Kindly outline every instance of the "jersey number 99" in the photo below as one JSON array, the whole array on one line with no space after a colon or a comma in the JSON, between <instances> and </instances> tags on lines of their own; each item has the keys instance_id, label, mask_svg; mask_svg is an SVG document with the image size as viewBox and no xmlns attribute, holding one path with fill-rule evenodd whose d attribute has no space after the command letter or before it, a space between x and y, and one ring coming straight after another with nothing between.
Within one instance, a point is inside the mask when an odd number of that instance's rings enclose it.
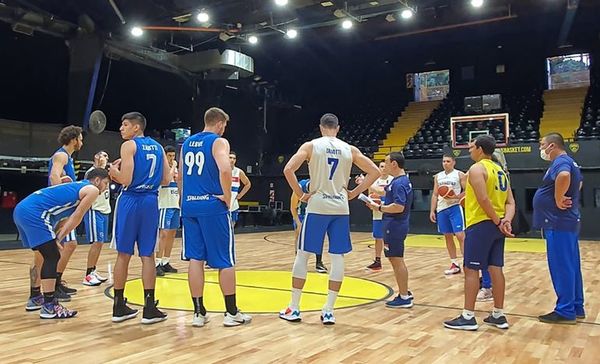
<instances>
[{"instance_id":1,"label":"jersey number 99","mask_svg":"<svg viewBox=\"0 0 600 364\"><path fill-rule=\"evenodd\" d=\"M197 175L201 175L203 168L205 160L205 156L204 156L203 152L187 152L184 157L184 162L187 168L186 175L192 175L195 166L197 168Z\"/></svg>"}]
</instances>

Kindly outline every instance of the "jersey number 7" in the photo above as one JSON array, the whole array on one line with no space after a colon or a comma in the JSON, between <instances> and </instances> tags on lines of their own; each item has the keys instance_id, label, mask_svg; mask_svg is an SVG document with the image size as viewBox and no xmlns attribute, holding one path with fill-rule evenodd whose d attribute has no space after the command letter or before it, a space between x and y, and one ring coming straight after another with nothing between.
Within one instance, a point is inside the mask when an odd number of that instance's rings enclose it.
<instances>
[{"instance_id":1,"label":"jersey number 7","mask_svg":"<svg viewBox=\"0 0 600 364\"><path fill-rule=\"evenodd\" d=\"M327 164L331 166L330 172L329 175L329 180L333 180L333 176L337 168L339 161L339 159L337 158L328 158L327 160Z\"/></svg>"}]
</instances>

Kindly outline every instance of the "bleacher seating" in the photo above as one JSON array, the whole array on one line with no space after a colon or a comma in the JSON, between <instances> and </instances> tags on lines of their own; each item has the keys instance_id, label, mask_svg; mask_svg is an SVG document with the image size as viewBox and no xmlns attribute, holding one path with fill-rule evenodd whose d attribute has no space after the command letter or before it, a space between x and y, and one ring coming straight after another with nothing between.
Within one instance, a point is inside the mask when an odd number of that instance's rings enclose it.
<instances>
[{"instance_id":1,"label":"bleacher seating","mask_svg":"<svg viewBox=\"0 0 600 364\"><path fill-rule=\"evenodd\" d=\"M592 78L591 83L587 93L582 111L580 125L576 132L575 139L578 140L583 140L600 139L600 77Z\"/></svg>"}]
</instances>

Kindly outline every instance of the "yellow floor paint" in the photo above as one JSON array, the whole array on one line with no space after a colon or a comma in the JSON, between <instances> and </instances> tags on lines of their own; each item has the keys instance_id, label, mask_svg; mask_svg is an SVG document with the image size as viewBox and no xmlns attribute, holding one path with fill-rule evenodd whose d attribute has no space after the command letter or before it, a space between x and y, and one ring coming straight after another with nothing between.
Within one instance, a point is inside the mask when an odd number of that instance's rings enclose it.
<instances>
[{"instance_id":1,"label":"yellow floor paint","mask_svg":"<svg viewBox=\"0 0 600 364\"><path fill-rule=\"evenodd\" d=\"M237 280L237 302L240 309L249 313L275 313L286 307L290 299L291 273L282 271L238 271L236 276ZM389 287L380 283L364 279L346 276L334 308L345 308L370 303L390 297L393 292ZM159 307L168 309L185 310L193 310L187 279L187 273L179 273L157 278L156 287L156 297L159 301ZM317 311L321 309L326 300L328 281L328 275L309 272L302 296L301 305L303 311ZM221 312L225 310L223 299L218 283L218 271L207 271L204 293L204 304L208 311L215 312ZM143 289L141 279L135 279L127 282L125 289L125 295L130 303L143 306Z\"/></svg>"},{"instance_id":2,"label":"yellow floor paint","mask_svg":"<svg viewBox=\"0 0 600 364\"><path fill-rule=\"evenodd\" d=\"M516 252L546 253L546 247L544 239L522 238L506 238L505 251ZM416 235L409 235L405 242L405 246L410 247L441 248L446 248L444 237L441 235L429 235L420 234ZM355 243L371 245L376 242L372 239L359 241Z\"/></svg>"}]
</instances>

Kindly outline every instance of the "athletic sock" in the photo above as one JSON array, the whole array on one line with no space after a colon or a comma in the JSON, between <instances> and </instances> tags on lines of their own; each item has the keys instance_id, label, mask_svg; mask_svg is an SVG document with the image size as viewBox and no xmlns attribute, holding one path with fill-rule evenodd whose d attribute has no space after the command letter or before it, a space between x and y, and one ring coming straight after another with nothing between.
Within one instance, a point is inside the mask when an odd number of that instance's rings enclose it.
<instances>
[{"instance_id":1,"label":"athletic sock","mask_svg":"<svg viewBox=\"0 0 600 364\"><path fill-rule=\"evenodd\" d=\"M410 298L411 297L407 294L408 295L400 295L400 298L403 300L409 300Z\"/></svg>"},{"instance_id":2,"label":"athletic sock","mask_svg":"<svg viewBox=\"0 0 600 364\"><path fill-rule=\"evenodd\" d=\"M463 309L462 315L464 319L465 319L469 320L474 318L474 311L470 311L470 310Z\"/></svg>"},{"instance_id":3,"label":"athletic sock","mask_svg":"<svg viewBox=\"0 0 600 364\"><path fill-rule=\"evenodd\" d=\"M451 264L453 264L457 266L459 266L458 260L455 258L456 259L451 259Z\"/></svg>"},{"instance_id":4,"label":"athletic sock","mask_svg":"<svg viewBox=\"0 0 600 364\"><path fill-rule=\"evenodd\" d=\"M39 286L37 287L30 287L30 298L36 297L40 295L41 295L41 287Z\"/></svg>"},{"instance_id":5,"label":"athletic sock","mask_svg":"<svg viewBox=\"0 0 600 364\"><path fill-rule=\"evenodd\" d=\"M162 258L155 258L155 265L156 267L160 266L162 262Z\"/></svg>"},{"instance_id":6,"label":"athletic sock","mask_svg":"<svg viewBox=\"0 0 600 364\"><path fill-rule=\"evenodd\" d=\"M501 309L494 307L493 311L492 312L492 316L497 319L503 316L504 316L504 314L503 309Z\"/></svg>"},{"instance_id":7,"label":"athletic sock","mask_svg":"<svg viewBox=\"0 0 600 364\"><path fill-rule=\"evenodd\" d=\"M163 257L161 261L161 265L166 266L164 265L169 264L170 257L165 257L167 256Z\"/></svg>"},{"instance_id":8,"label":"athletic sock","mask_svg":"<svg viewBox=\"0 0 600 364\"><path fill-rule=\"evenodd\" d=\"M88 267L86 270L86 276L91 274L94 270L94 267Z\"/></svg>"},{"instance_id":9,"label":"athletic sock","mask_svg":"<svg viewBox=\"0 0 600 364\"><path fill-rule=\"evenodd\" d=\"M192 297L193 302L194 306L194 313L198 313L204 316L205 316L207 312L204 305L203 304L203 297Z\"/></svg>"},{"instance_id":10,"label":"athletic sock","mask_svg":"<svg viewBox=\"0 0 600 364\"><path fill-rule=\"evenodd\" d=\"M380 264L381 261L381 257L375 257L375 262L379 262Z\"/></svg>"},{"instance_id":11,"label":"athletic sock","mask_svg":"<svg viewBox=\"0 0 600 364\"><path fill-rule=\"evenodd\" d=\"M322 263L322 254L316 254L316 264Z\"/></svg>"},{"instance_id":12,"label":"athletic sock","mask_svg":"<svg viewBox=\"0 0 600 364\"><path fill-rule=\"evenodd\" d=\"M55 290L58 290L58 288L61 284L62 280L62 277L63 273L61 272L57 272L55 287Z\"/></svg>"},{"instance_id":13,"label":"athletic sock","mask_svg":"<svg viewBox=\"0 0 600 364\"><path fill-rule=\"evenodd\" d=\"M155 305L155 289L144 289L145 305L145 307L151 307Z\"/></svg>"},{"instance_id":14,"label":"athletic sock","mask_svg":"<svg viewBox=\"0 0 600 364\"><path fill-rule=\"evenodd\" d=\"M47 304L52 303L54 300L54 291L50 292L44 292L44 303Z\"/></svg>"},{"instance_id":15,"label":"athletic sock","mask_svg":"<svg viewBox=\"0 0 600 364\"><path fill-rule=\"evenodd\" d=\"M302 291L301 289L293 288L291 289L292 295L290 305L289 304L290 308L297 309L299 308L300 296L301 298Z\"/></svg>"},{"instance_id":16,"label":"athletic sock","mask_svg":"<svg viewBox=\"0 0 600 364\"><path fill-rule=\"evenodd\" d=\"M225 295L224 298L227 312L232 315L236 315L238 311L236 304L236 296L237 295L234 294L230 295Z\"/></svg>"},{"instance_id":17,"label":"athletic sock","mask_svg":"<svg viewBox=\"0 0 600 364\"><path fill-rule=\"evenodd\" d=\"M339 292L338 291L328 290L327 300L325 305L324 308L327 311L333 311L334 306Z\"/></svg>"},{"instance_id":18,"label":"athletic sock","mask_svg":"<svg viewBox=\"0 0 600 364\"><path fill-rule=\"evenodd\" d=\"M124 303L124 289L114 289L114 304L117 305Z\"/></svg>"}]
</instances>

